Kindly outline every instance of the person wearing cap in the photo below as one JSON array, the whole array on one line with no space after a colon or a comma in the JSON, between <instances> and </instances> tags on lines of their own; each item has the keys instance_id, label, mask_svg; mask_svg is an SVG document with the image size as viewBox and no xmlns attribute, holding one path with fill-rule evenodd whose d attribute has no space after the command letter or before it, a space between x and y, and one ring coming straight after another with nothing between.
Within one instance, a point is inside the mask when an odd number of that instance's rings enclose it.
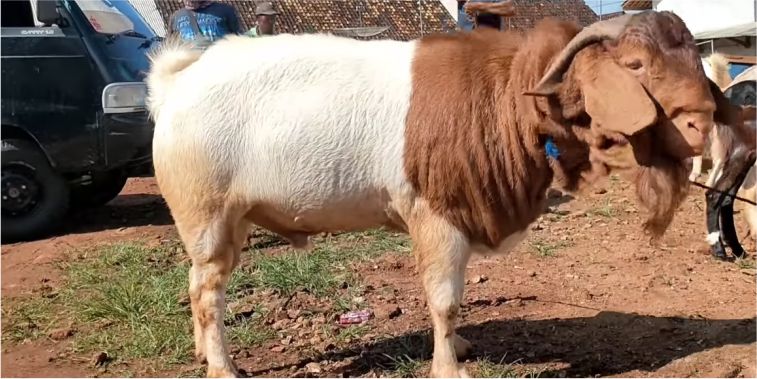
<instances>
[{"instance_id":1,"label":"person wearing cap","mask_svg":"<svg viewBox=\"0 0 757 379\"><path fill-rule=\"evenodd\" d=\"M274 34L275 17L279 14L274 8L272 4L268 2L262 2L257 4L255 10L256 20L256 25L244 34L251 37L257 37Z\"/></svg>"},{"instance_id":2,"label":"person wearing cap","mask_svg":"<svg viewBox=\"0 0 757 379\"><path fill-rule=\"evenodd\" d=\"M229 34L242 34L242 29L236 9L230 5L214 1L184 0L184 7L178 10L172 14L169 20L168 29L169 36L177 34L182 39L186 41L191 41L203 45L207 45Z\"/></svg>"}]
</instances>

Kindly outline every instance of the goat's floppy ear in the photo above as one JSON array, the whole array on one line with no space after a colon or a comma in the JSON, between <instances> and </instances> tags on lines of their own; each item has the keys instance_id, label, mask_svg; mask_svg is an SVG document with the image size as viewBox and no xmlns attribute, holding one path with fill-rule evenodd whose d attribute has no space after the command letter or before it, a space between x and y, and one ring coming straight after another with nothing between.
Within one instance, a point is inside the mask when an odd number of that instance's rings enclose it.
<instances>
[{"instance_id":1,"label":"goat's floppy ear","mask_svg":"<svg viewBox=\"0 0 757 379\"><path fill-rule=\"evenodd\" d=\"M630 136L655 123L657 118L657 108L643 86L629 73L609 58L600 58L600 53L582 60L587 64L576 73L584 100L586 113L591 117L594 123L607 130L618 132L626 136Z\"/></svg>"}]
</instances>

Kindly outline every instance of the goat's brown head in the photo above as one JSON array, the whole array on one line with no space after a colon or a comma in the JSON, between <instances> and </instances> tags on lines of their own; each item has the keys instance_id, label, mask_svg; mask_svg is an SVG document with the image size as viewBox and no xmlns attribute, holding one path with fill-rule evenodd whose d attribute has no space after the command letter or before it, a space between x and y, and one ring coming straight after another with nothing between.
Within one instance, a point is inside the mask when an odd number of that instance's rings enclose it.
<instances>
[{"instance_id":1,"label":"goat's brown head","mask_svg":"<svg viewBox=\"0 0 757 379\"><path fill-rule=\"evenodd\" d=\"M592 170L605 172L613 168L634 168L637 194L641 204L650 213L645 228L658 236L664 232L688 190L686 158L701 154L707 134L711 130L716 113L716 101L723 97L717 86L706 78L693 38L681 19L672 13L650 11L595 23L579 32L555 58L550 67L529 95L554 96L559 104L558 118L563 125L588 124L590 132L583 140L588 143ZM712 95L717 90L720 98Z\"/></svg>"}]
</instances>

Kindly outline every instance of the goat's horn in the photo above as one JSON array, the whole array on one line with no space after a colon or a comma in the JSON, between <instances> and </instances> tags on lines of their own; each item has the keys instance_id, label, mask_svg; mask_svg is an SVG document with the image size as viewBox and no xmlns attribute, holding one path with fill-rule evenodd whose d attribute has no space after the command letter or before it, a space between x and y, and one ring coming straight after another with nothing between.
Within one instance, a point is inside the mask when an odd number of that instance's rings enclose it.
<instances>
[{"instance_id":1,"label":"goat's horn","mask_svg":"<svg viewBox=\"0 0 757 379\"><path fill-rule=\"evenodd\" d=\"M566 46L557 57L538 83L532 90L525 93L526 95L539 96L545 96L553 94L556 90L557 85L562 81L562 76L568 68L575 55L584 48L591 44L598 42L604 39L615 39L620 35L633 16L629 14L603 21L596 22L580 31Z\"/></svg>"}]
</instances>

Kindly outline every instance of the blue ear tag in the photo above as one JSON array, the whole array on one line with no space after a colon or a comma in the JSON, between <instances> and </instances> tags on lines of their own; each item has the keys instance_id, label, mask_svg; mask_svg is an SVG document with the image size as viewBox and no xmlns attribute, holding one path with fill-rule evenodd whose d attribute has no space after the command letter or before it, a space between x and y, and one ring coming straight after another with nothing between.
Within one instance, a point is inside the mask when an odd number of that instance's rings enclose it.
<instances>
[{"instance_id":1,"label":"blue ear tag","mask_svg":"<svg viewBox=\"0 0 757 379\"><path fill-rule=\"evenodd\" d=\"M556 159L559 157L560 153L556 145L551 137L547 137L545 144L545 149L547 157L554 158L552 159Z\"/></svg>"}]
</instances>

